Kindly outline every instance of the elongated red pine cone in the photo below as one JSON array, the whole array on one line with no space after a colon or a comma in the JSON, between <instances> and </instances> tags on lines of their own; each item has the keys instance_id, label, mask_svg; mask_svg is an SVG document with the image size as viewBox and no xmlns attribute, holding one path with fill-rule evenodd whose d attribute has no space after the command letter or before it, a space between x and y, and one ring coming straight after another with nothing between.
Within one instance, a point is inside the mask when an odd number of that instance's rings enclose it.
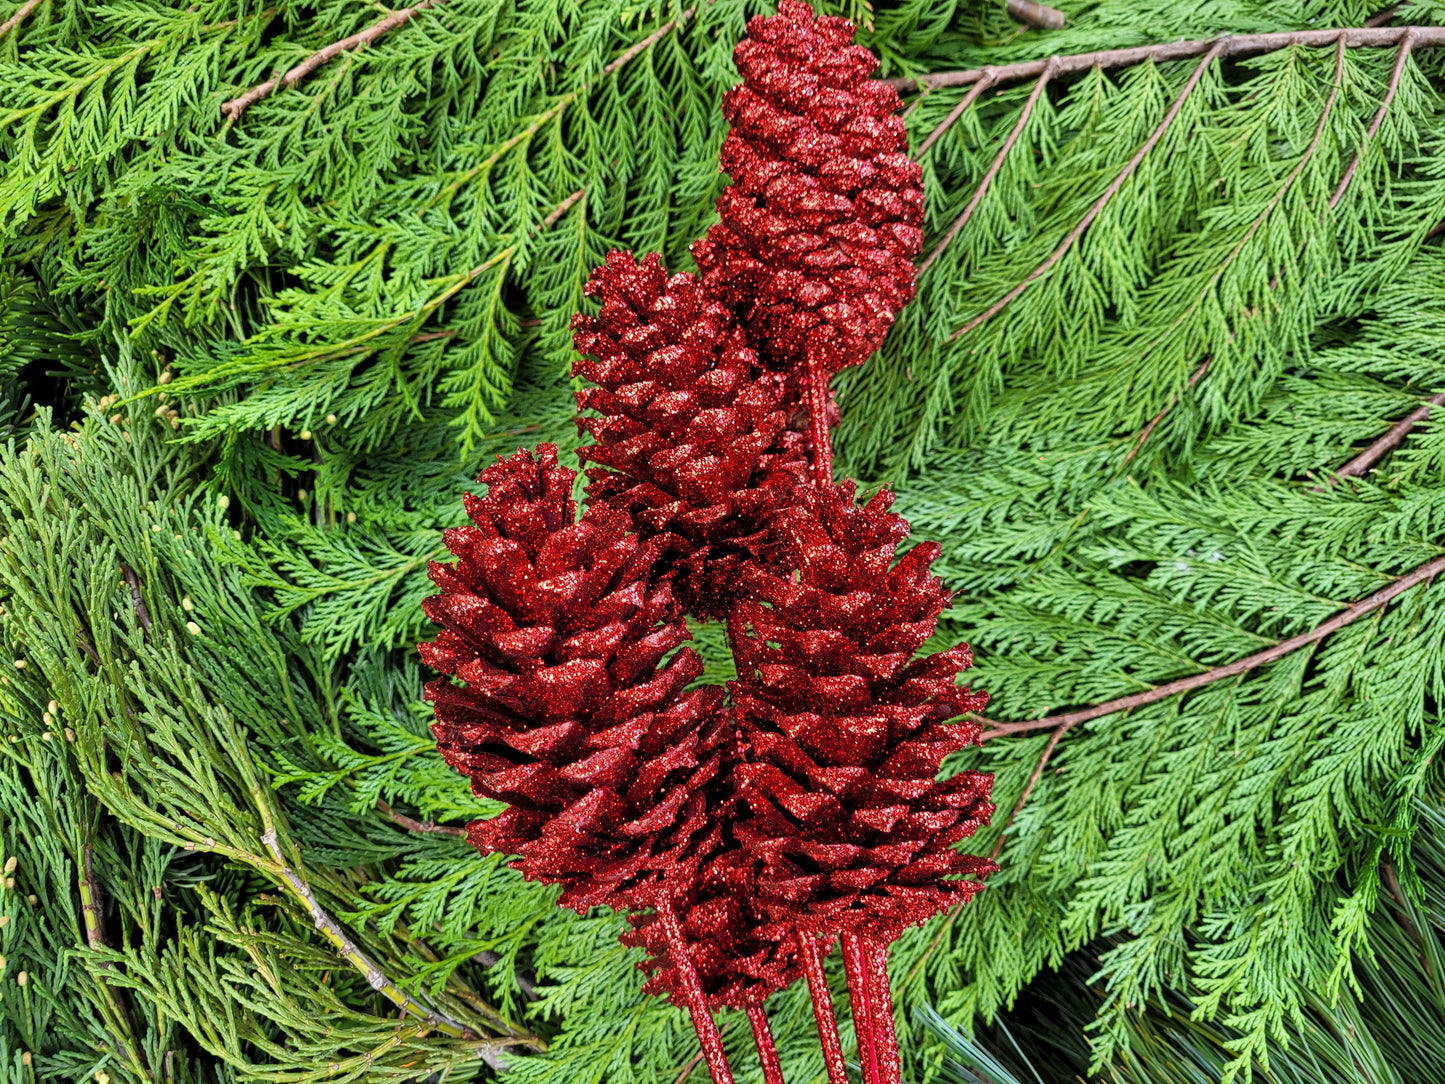
<instances>
[{"instance_id":1,"label":"elongated red pine cone","mask_svg":"<svg viewBox=\"0 0 1445 1084\"><path fill-rule=\"evenodd\" d=\"M588 500L626 513L643 539L665 538L664 555L656 574L673 573L673 587L686 612L702 617L722 618L737 589L738 570L749 560L766 559L768 522L807 467L802 435L789 429L780 377L762 371L729 311L708 296L691 274L667 275L655 253L637 261L628 253L614 250L588 281L587 292L603 302L598 317L574 317L574 342L580 354L573 373L598 386L578 392L579 427L596 441L578 453L589 468Z\"/></svg>"},{"instance_id":2,"label":"elongated red pine cone","mask_svg":"<svg viewBox=\"0 0 1445 1084\"><path fill-rule=\"evenodd\" d=\"M857 508L852 484L800 490L798 502L779 516L776 527L787 543L795 573L753 568L747 578L749 596L736 603L728 621L739 677L730 690L750 761L735 768L738 794L748 813L735 829L739 840L764 863L759 885L769 897L765 910L793 910L800 929L856 934L887 945L906 929L978 890L994 863L953 848L991 816L991 775L970 770L937 783L942 758L978 740L979 727L961 716L982 709L988 697L956 685L956 677L973 662L966 645L916 658L951 595L927 570L939 551L935 543L921 543L894 562L897 547L909 534L905 520L888 511L893 496L884 490Z\"/></svg>"},{"instance_id":3,"label":"elongated red pine cone","mask_svg":"<svg viewBox=\"0 0 1445 1084\"><path fill-rule=\"evenodd\" d=\"M737 312L747 327L750 344L772 365L801 377L808 370L825 376L865 360L880 344L900 309L914 295L914 259L922 245L923 199L920 167L908 159L898 94L886 83L868 79L879 63L869 50L853 44L853 24L837 17L814 18L810 7L799 0L782 0L774 17L754 17L733 56L744 81L724 95L723 113L732 126L721 151L721 167L734 181L718 201L721 220L692 250L707 289Z\"/></svg>"},{"instance_id":4,"label":"elongated red pine cone","mask_svg":"<svg viewBox=\"0 0 1445 1084\"><path fill-rule=\"evenodd\" d=\"M434 735L447 762L470 777L475 794L509 803L503 814L470 824L468 838L479 850L520 856L511 864L528 878L565 885L561 903L582 912L592 905L647 905L660 879L714 845L719 827L707 808L707 788L737 754L735 732L717 687L686 688L703 670L695 652L678 646L690 636L667 582L651 575L663 542L644 542L629 532L628 518L602 505L577 520L570 495L575 473L558 465L556 446L543 444L536 455L524 449L481 472L488 494L464 499L472 524L447 530L445 544L458 559L453 565L431 564L429 574L442 593L424 600L427 614L443 628L434 642L418 645L426 664L465 683L435 680L425 690L435 707Z\"/></svg>"}]
</instances>

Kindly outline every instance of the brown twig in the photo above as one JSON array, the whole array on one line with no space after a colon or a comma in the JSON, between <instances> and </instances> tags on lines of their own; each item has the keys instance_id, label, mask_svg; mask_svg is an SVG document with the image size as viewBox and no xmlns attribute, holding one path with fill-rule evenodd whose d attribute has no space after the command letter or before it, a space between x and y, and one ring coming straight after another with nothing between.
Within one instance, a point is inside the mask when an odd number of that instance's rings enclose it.
<instances>
[{"instance_id":1,"label":"brown twig","mask_svg":"<svg viewBox=\"0 0 1445 1084\"><path fill-rule=\"evenodd\" d=\"M1445 554L1428 561L1364 599L1352 604L1312 630L1281 642L1265 650L1211 670L1087 708L1041 719L1006 723L991 723L982 719L990 728L981 735L983 739L1056 728L1066 731L1083 722L1147 705L1211 684L1216 681L1247 672L1287 656L1300 648L1323 640L1334 632L1375 611L1418 584L1429 581L1445 570Z\"/></svg>"},{"instance_id":2,"label":"brown twig","mask_svg":"<svg viewBox=\"0 0 1445 1084\"><path fill-rule=\"evenodd\" d=\"M1001 832L989 857L991 861L996 861L1002 849L1008 830L1024 806L1041 777L1054 750L1067 731L1067 727L1061 726L1054 730L1019 798Z\"/></svg>"},{"instance_id":3,"label":"brown twig","mask_svg":"<svg viewBox=\"0 0 1445 1084\"><path fill-rule=\"evenodd\" d=\"M685 10L676 18L665 23L656 31L621 54L602 69L603 75L609 75L618 70L632 59L661 39L696 13L697 7L693 6Z\"/></svg>"},{"instance_id":4,"label":"brown twig","mask_svg":"<svg viewBox=\"0 0 1445 1084\"><path fill-rule=\"evenodd\" d=\"M148 640L152 629L152 622L150 616L143 600L140 583L136 574L126 563L122 562L121 567L124 576L129 587L135 614Z\"/></svg>"},{"instance_id":5,"label":"brown twig","mask_svg":"<svg viewBox=\"0 0 1445 1084\"><path fill-rule=\"evenodd\" d=\"M1051 269L1069 250L1137 168L1176 118L1186 100L1208 68L1220 54L1223 45L1217 44L1203 57L1160 122L1130 160L1055 250L1020 282L986 311L952 335L949 341L954 340L983 323L1016 299L1030 284Z\"/></svg>"},{"instance_id":6,"label":"brown twig","mask_svg":"<svg viewBox=\"0 0 1445 1084\"><path fill-rule=\"evenodd\" d=\"M1207 357L1189 379L1184 388L1174 394L1168 402L1141 431L1131 449L1120 465L1119 470L1123 471L1137 455L1153 431L1178 401L1185 391L1191 389L1205 374L1211 362L1211 358Z\"/></svg>"},{"instance_id":7,"label":"brown twig","mask_svg":"<svg viewBox=\"0 0 1445 1084\"><path fill-rule=\"evenodd\" d=\"M1007 0L1006 9L1008 14L1018 21L1036 29L1061 29L1065 24L1066 18L1063 12L1033 0Z\"/></svg>"},{"instance_id":8,"label":"brown twig","mask_svg":"<svg viewBox=\"0 0 1445 1084\"><path fill-rule=\"evenodd\" d=\"M1403 2L1395 4L1379 12L1365 21L1363 25L1367 27L1374 27L1383 26L1391 22L1401 9L1410 5L1410 0L1403 0Z\"/></svg>"},{"instance_id":9,"label":"brown twig","mask_svg":"<svg viewBox=\"0 0 1445 1084\"><path fill-rule=\"evenodd\" d=\"M419 12L442 3L447 0L420 0L416 4L395 12L364 30L332 43L312 55L277 78L273 78L255 86L241 95L224 103L220 109L229 119L235 120L251 105L280 89L290 89L313 72L344 52L369 44L411 20Z\"/></svg>"},{"instance_id":10,"label":"brown twig","mask_svg":"<svg viewBox=\"0 0 1445 1084\"><path fill-rule=\"evenodd\" d=\"M411 832L442 834L466 839L467 831L464 827L441 825L429 820L420 821L396 811L385 801L377 800L375 807L383 816Z\"/></svg>"},{"instance_id":11,"label":"brown twig","mask_svg":"<svg viewBox=\"0 0 1445 1084\"><path fill-rule=\"evenodd\" d=\"M1388 854L1381 852L1380 863L1387 889L1395 904L1399 917L1405 926L1408 934L1419 950L1419 959L1429 976L1431 969L1424 940L1410 913L1404 894L1401 889L1394 866Z\"/></svg>"},{"instance_id":12,"label":"brown twig","mask_svg":"<svg viewBox=\"0 0 1445 1084\"><path fill-rule=\"evenodd\" d=\"M551 212L544 218L541 224L541 230L548 230L568 212L585 194L586 189L579 189L563 201Z\"/></svg>"},{"instance_id":13,"label":"brown twig","mask_svg":"<svg viewBox=\"0 0 1445 1084\"><path fill-rule=\"evenodd\" d=\"M986 75L972 86L963 98L923 141L918 148L915 158L920 159L948 130L968 109L984 91L994 84L992 79Z\"/></svg>"},{"instance_id":14,"label":"brown twig","mask_svg":"<svg viewBox=\"0 0 1445 1084\"><path fill-rule=\"evenodd\" d=\"M1156 63L1193 58L1210 51L1216 44L1223 45L1219 55L1223 59L1267 53L1292 46L1321 48L1334 45L1343 34L1346 48L1397 47L1413 32L1413 49L1445 46L1445 27L1363 27L1238 35L1075 54L1058 55L1045 59L983 68L890 79L885 82L902 92L931 88L971 85L990 73L996 85L1036 78L1052 65L1054 77L1084 73L1093 69L1125 67L1152 61Z\"/></svg>"},{"instance_id":15,"label":"brown twig","mask_svg":"<svg viewBox=\"0 0 1445 1084\"><path fill-rule=\"evenodd\" d=\"M1045 65L1013 128L976 189L968 204L917 271L920 278L968 221L986 194L991 184L1022 132L1048 83L1055 73L1052 57Z\"/></svg>"},{"instance_id":16,"label":"brown twig","mask_svg":"<svg viewBox=\"0 0 1445 1084\"><path fill-rule=\"evenodd\" d=\"M1190 308L1176 319L1170 330L1182 322L1207 295L1261 227L1293 185L1318 149L1342 83L1345 49L1345 32L1335 31L1334 36L1336 47L1336 65L1333 83L1310 143L1282 185L1213 275ZM947 341L951 342L976 329L1001 311L1022 293L1024 289L1058 259L1102 206L1101 202L1095 205L1055 253L1038 268L986 310L950 335ZM1206 61L1223 54L1212 49L1206 56ZM1192 79L1201 75L1208 63L1201 63ZM1131 161L1121 179L1137 165L1137 161ZM1135 158L1139 160L1148 148L1147 144ZM1183 96L1176 100L1176 106L1182 106ZM1193 88L1186 85L1185 95Z\"/></svg>"},{"instance_id":17,"label":"brown twig","mask_svg":"<svg viewBox=\"0 0 1445 1084\"><path fill-rule=\"evenodd\" d=\"M1364 145L1373 140L1397 92L1406 63L1417 42L1418 28L1406 28L1387 87L1386 92L1365 134ZM1341 199L1358 169L1364 149L1363 145L1356 153L1328 202L1328 206L1333 209Z\"/></svg>"},{"instance_id":18,"label":"brown twig","mask_svg":"<svg viewBox=\"0 0 1445 1084\"><path fill-rule=\"evenodd\" d=\"M686 1063L680 1073L675 1079L674 1084L685 1084L685 1082L703 1058L703 1053L700 1048L697 1053Z\"/></svg>"},{"instance_id":19,"label":"brown twig","mask_svg":"<svg viewBox=\"0 0 1445 1084\"><path fill-rule=\"evenodd\" d=\"M1396 423L1383 435L1337 471L1328 481L1328 486L1334 487L1342 477L1362 477L1375 462L1398 446L1415 426L1429 416L1434 406L1445 404L1445 392L1432 397L1421 406Z\"/></svg>"},{"instance_id":20,"label":"brown twig","mask_svg":"<svg viewBox=\"0 0 1445 1084\"><path fill-rule=\"evenodd\" d=\"M31 13L39 6L42 0L27 0L10 18L0 25L0 38L17 26Z\"/></svg>"}]
</instances>

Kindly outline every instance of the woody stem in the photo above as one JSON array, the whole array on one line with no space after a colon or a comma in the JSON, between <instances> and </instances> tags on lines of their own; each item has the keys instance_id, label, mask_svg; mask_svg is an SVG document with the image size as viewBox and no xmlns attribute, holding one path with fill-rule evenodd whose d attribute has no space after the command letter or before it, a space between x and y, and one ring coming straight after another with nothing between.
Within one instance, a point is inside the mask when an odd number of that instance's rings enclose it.
<instances>
[{"instance_id":1,"label":"woody stem","mask_svg":"<svg viewBox=\"0 0 1445 1084\"><path fill-rule=\"evenodd\" d=\"M779 1059L762 1002L748 1003L747 1013L753 1032L760 1059L765 1084L785 1084Z\"/></svg>"},{"instance_id":2,"label":"woody stem","mask_svg":"<svg viewBox=\"0 0 1445 1084\"><path fill-rule=\"evenodd\" d=\"M875 1048L870 985L865 951L861 937L855 934L845 932L842 936L842 949L857 1041L858 1055L866 1084L878 1084L878 1063Z\"/></svg>"},{"instance_id":3,"label":"woody stem","mask_svg":"<svg viewBox=\"0 0 1445 1084\"><path fill-rule=\"evenodd\" d=\"M733 1079L728 1066L720 1037L710 1011L696 971L686 950L686 943L672 902L664 892L660 892L654 904L655 912L668 946L670 956L677 973L684 997L688 1005L704 1056L715 1084L733 1084Z\"/></svg>"},{"instance_id":4,"label":"woody stem","mask_svg":"<svg viewBox=\"0 0 1445 1084\"><path fill-rule=\"evenodd\" d=\"M887 971L887 945L881 942L865 941L863 945L870 985L870 1028L873 1046L878 1068L877 1084L901 1084L901 1068L894 1022L889 979Z\"/></svg>"},{"instance_id":5,"label":"woody stem","mask_svg":"<svg viewBox=\"0 0 1445 1084\"><path fill-rule=\"evenodd\" d=\"M823 967L823 957L816 940L810 933L800 929L795 932L807 982L830 1084L849 1084L836 1024L832 1002Z\"/></svg>"}]
</instances>

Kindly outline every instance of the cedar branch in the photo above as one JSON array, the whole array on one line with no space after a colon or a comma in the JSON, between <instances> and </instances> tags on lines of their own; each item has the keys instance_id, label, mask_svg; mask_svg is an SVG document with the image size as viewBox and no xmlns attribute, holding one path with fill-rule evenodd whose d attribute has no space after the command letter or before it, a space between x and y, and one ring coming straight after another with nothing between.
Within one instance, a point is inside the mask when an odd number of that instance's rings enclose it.
<instances>
[{"instance_id":1,"label":"cedar branch","mask_svg":"<svg viewBox=\"0 0 1445 1084\"><path fill-rule=\"evenodd\" d=\"M383 816L409 831L416 833L429 833L442 834L466 839L467 831L464 827L440 825L430 820L420 821L396 811L385 801L377 800L375 807Z\"/></svg>"},{"instance_id":2,"label":"cedar branch","mask_svg":"<svg viewBox=\"0 0 1445 1084\"><path fill-rule=\"evenodd\" d=\"M1302 647L1319 642L1338 630L1383 607L1395 598L1419 584L1430 581L1445 570L1445 554L1426 562L1364 599L1352 604L1308 632L1290 638L1262 651L1211 670L1087 708L1041 719L1006 723L992 723L980 717L979 721L990 727L980 737L986 739L1054 728L1064 732L1083 722L1148 705L1257 668L1285 657Z\"/></svg>"},{"instance_id":3,"label":"cedar branch","mask_svg":"<svg viewBox=\"0 0 1445 1084\"><path fill-rule=\"evenodd\" d=\"M986 89L993 85L993 79L985 73L985 76L972 86L963 98L921 143L914 158L920 159L967 110Z\"/></svg>"},{"instance_id":4,"label":"cedar branch","mask_svg":"<svg viewBox=\"0 0 1445 1084\"><path fill-rule=\"evenodd\" d=\"M956 339L989 319L1019 296L1031 283L1044 274L1060 260L1079 238L1137 168L1173 122L1207 69L1221 53L1222 44L1217 44L1203 57L1160 122L1130 160L1055 250L1008 293L987 310L951 336L949 341Z\"/></svg>"},{"instance_id":5,"label":"cedar branch","mask_svg":"<svg viewBox=\"0 0 1445 1084\"><path fill-rule=\"evenodd\" d=\"M364 30L332 43L312 55L277 78L273 78L255 86L241 95L224 103L221 107L221 112L234 121L251 105L263 99L279 89L290 89L313 72L344 52L369 44L411 20L418 13L430 7L446 2L446 0L420 0L415 5L396 12Z\"/></svg>"},{"instance_id":6,"label":"cedar branch","mask_svg":"<svg viewBox=\"0 0 1445 1084\"><path fill-rule=\"evenodd\" d=\"M1428 417L1434 406L1445 404L1445 392L1432 397L1423 405L1396 423L1383 435L1362 452L1338 470L1328 483L1332 488L1340 478L1363 476L1374 463L1401 443L1414 426Z\"/></svg>"},{"instance_id":7,"label":"cedar branch","mask_svg":"<svg viewBox=\"0 0 1445 1084\"><path fill-rule=\"evenodd\" d=\"M140 585L137 575L126 563L122 562L121 568L129 589L135 613L148 641L152 628L152 623L143 599Z\"/></svg>"},{"instance_id":8,"label":"cedar branch","mask_svg":"<svg viewBox=\"0 0 1445 1084\"><path fill-rule=\"evenodd\" d=\"M966 207L917 271L920 278L968 221L986 194L991 184L1020 135L1045 88L1055 73L1052 57L1045 65L1012 130L982 179Z\"/></svg>"},{"instance_id":9,"label":"cedar branch","mask_svg":"<svg viewBox=\"0 0 1445 1084\"><path fill-rule=\"evenodd\" d=\"M438 1031L451 1037L474 1041L481 1038L473 1029L423 1005L392 982L362 951L321 906L311 888L286 861L274 829L268 829L261 838L277 865L274 872L307 908L314 924L342 955L365 976L369 985L407 1014L417 1017ZM503 1041L487 1045L492 1046L511 1045Z\"/></svg>"},{"instance_id":10,"label":"cedar branch","mask_svg":"<svg viewBox=\"0 0 1445 1084\"><path fill-rule=\"evenodd\" d=\"M39 6L42 0L28 0L10 18L0 25L0 38L17 26L31 13Z\"/></svg>"},{"instance_id":11,"label":"cedar branch","mask_svg":"<svg viewBox=\"0 0 1445 1084\"><path fill-rule=\"evenodd\" d=\"M1186 383L1185 388L1173 395L1169 401L1142 430L1131 449L1121 464L1119 470L1123 471L1137 455L1153 431L1177 402L1183 393L1193 387L1205 374L1213 358L1206 357L1203 363L1199 366Z\"/></svg>"},{"instance_id":12,"label":"cedar branch","mask_svg":"<svg viewBox=\"0 0 1445 1084\"><path fill-rule=\"evenodd\" d=\"M1388 83L1386 92L1366 132L1364 144L1373 140L1398 90L1406 62L1417 42L1417 28L1409 27L1400 44L1396 60ZM1328 202L1328 206L1333 209L1341 199L1358 169L1364 149L1363 145L1356 153Z\"/></svg>"},{"instance_id":13,"label":"cedar branch","mask_svg":"<svg viewBox=\"0 0 1445 1084\"><path fill-rule=\"evenodd\" d=\"M1079 54L1057 55L1044 60L886 80L889 85L902 92L933 88L971 85L991 73L996 84L1018 82L1037 77L1052 65L1054 77L1083 73L1096 68L1121 68L1147 62L1157 63L1198 57L1221 44L1221 59L1264 54L1293 46L1319 48L1335 45L1342 34L1347 48L1400 46L1408 34L1412 36L1413 49L1445 46L1445 27L1411 26L1407 27L1363 27L1224 36L1220 38L1181 41Z\"/></svg>"}]
</instances>

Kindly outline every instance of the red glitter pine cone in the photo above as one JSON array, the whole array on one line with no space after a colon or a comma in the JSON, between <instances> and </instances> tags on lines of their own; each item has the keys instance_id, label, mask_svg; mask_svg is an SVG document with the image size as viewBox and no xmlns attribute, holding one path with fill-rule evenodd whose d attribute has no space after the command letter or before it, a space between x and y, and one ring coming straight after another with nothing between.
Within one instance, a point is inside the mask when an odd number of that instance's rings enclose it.
<instances>
[{"instance_id":1,"label":"red glitter pine cone","mask_svg":"<svg viewBox=\"0 0 1445 1084\"><path fill-rule=\"evenodd\" d=\"M603 302L598 317L574 317L574 340L581 357L573 373L598 386L578 392L579 427L596 441L578 454L588 469L588 501L624 512L644 539L665 538L665 553L656 575L672 574L674 591L686 612L705 618L722 618L737 591L737 573L746 562L765 559L769 541L767 523L807 468L803 436L789 429L781 379L762 371L730 311L710 297L691 274L668 276L655 253L636 262L630 253L614 250L592 276L586 291Z\"/></svg>"},{"instance_id":2,"label":"red glitter pine cone","mask_svg":"<svg viewBox=\"0 0 1445 1084\"><path fill-rule=\"evenodd\" d=\"M774 367L800 375L805 369L825 375L864 361L881 343L899 310L914 295L914 258L922 246L923 200L920 166L908 159L899 96L889 85L868 78L879 63L869 50L853 44L853 24L837 17L814 18L810 6L797 0L781 0L776 17L754 17L733 56L744 81L726 94L722 111L732 126L721 151L721 166L734 180L717 205L722 220L692 250L707 289L737 312L747 327L750 344Z\"/></svg>"},{"instance_id":3,"label":"red glitter pine cone","mask_svg":"<svg viewBox=\"0 0 1445 1084\"><path fill-rule=\"evenodd\" d=\"M748 812L735 829L739 840L764 863L760 881L770 914L791 910L802 930L856 934L885 944L952 903L971 897L994 863L954 849L991 816L991 775L970 770L936 783L943 758L978 740L979 726L961 717L984 707L988 696L957 686L955 678L973 662L965 645L915 658L951 595L927 570L939 551L935 543L920 543L894 562L897 545L909 535L906 521L888 510L893 495L884 491L856 508L852 484L804 490L797 504L779 516L777 528L788 545L796 575L753 568L746 581L750 594L735 605L728 622L740 679L730 687L749 762L735 768L738 795Z\"/></svg>"},{"instance_id":4,"label":"red glitter pine cone","mask_svg":"<svg viewBox=\"0 0 1445 1084\"><path fill-rule=\"evenodd\" d=\"M686 688L703 670L695 652L678 646L690 636L667 583L652 574L663 543L639 540L626 517L602 506L577 519L570 495L575 473L557 465L556 446L543 444L537 456L524 449L481 472L488 494L464 500L472 523L444 533L455 565L431 564L429 574L442 593L424 600L428 616L443 627L434 642L418 645L425 663L466 683L436 680L425 688L437 716L433 731L447 763L470 777L474 793L509 804L498 817L471 823L468 838L478 849L520 856L513 864L528 878L567 886L560 902L581 912L594 905L646 906L661 879L715 847L719 826L707 806L707 788L736 756L736 736L717 687Z\"/></svg>"}]
</instances>

